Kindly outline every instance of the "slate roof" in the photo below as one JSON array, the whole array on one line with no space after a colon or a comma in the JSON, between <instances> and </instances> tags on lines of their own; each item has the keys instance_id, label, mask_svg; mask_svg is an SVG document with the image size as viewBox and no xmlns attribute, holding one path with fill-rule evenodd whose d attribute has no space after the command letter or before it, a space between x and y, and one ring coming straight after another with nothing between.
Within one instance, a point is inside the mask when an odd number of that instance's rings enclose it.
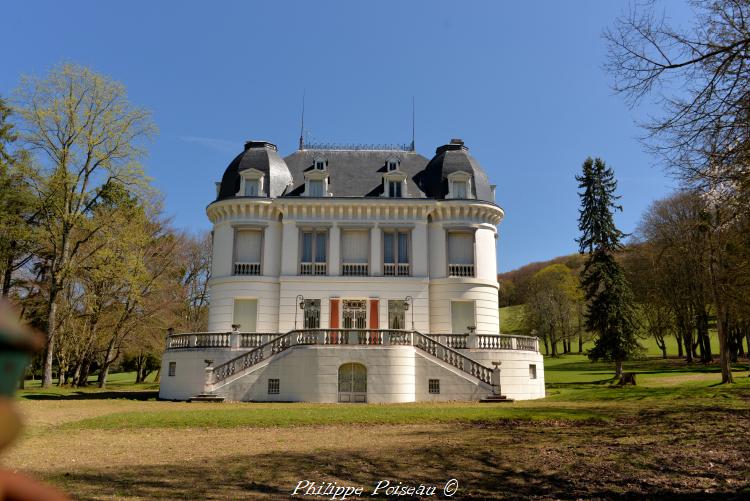
<instances>
[{"instance_id":1,"label":"slate roof","mask_svg":"<svg viewBox=\"0 0 750 501\"><path fill-rule=\"evenodd\" d=\"M464 171L473 176L472 188L476 199L495 203L487 175L460 140L454 140L449 144L439 147L431 160L415 152L398 150L379 150L305 149L296 151L283 159L278 154L275 145L264 141L248 141L243 152L232 161L223 175L217 200L234 197L241 186L239 172L248 168L254 168L265 173L264 196L276 197L285 196L303 196L305 183L304 172L314 169L314 160L320 158L327 161L327 171L329 175L329 189L334 197L380 197L383 193L383 175L387 170L387 161L394 158L400 160L399 169L407 175L407 191L404 198L423 198L444 199L448 191L447 176L453 172Z\"/></svg>"},{"instance_id":2,"label":"slate roof","mask_svg":"<svg viewBox=\"0 0 750 501\"><path fill-rule=\"evenodd\" d=\"M293 176L294 186L287 192L287 196L299 196L303 194L305 185L304 172L314 169L314 161L318 158L324 159L328 162L327 169L329 176L329 191L336 197L380 197L383 193L383 176L386 172L386 161L394 158L400 161L399 170L407 174L407 192L405 196L409 198L426 198L420 187L422 174L429 160L416 152L386 150L299 150L284 159Z\"/></svg>"},{"instance_id":3,"label":"slate roof","mask_svg":"<svg viewBox=\"0 0 750 501\"><path fill-rule=\"evenodd\" d=\"M234 158L225 171L221 183L217 200L234 197L240 188L240 177L239 172L251 168L264 172L263 195L274 198L283 195L290 183L292 178L288 168L277 152L277 148L274 144L264 141L247 141L244 151Z\"/></svg>"},{"instance_id":4,"label":"slate roof","mask_svg":"<svg viewBox=\"0 0 750 501\"><path fill-rule=\"evenodd\" d=\"M486 173L479 164L468 152L468 148L459 140L453 140L450 144L444 145L436 149L436 155L430 161L425 170L423 189L429 198L444 199L448 192L448 175L460 171L466 172L472 175L472 189L475 199L494 202L494 196Z\"/></svg>"}]
</instances>

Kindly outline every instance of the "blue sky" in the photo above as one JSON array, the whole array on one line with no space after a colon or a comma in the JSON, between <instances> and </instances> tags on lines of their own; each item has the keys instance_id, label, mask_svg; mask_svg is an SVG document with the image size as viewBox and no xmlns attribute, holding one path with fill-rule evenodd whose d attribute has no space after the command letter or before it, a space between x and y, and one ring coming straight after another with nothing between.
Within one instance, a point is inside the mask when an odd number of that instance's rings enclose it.
<instances>
[{"instance_id":1,"label":"blue sky","mask_svg":"<svg viewBox=\"0 0 750 501\"><path fill-rule=\"evenodd\" d=\"M306 129L313 140L369 143L408 142L411 138L411 100L416 98L416 139L418 151L427 157L453 137L462 137L497 186L497 200L507 213L500 227L499 266L502 271L576 250L578 196L574 176L587 156L601 156L616 170L624 212L616 217L621 230L631 232L650 202L670 192L675 184L644 151L637 138L643 133L634 123L657 110L646 106L632 112L611 90L602 66L606 52L601 33L628 4L624 2L583 1L491 2L301 2L35 1L17 1L3 6L3 61L0 76L0 95L8 96L23 74L43 74L60 61L78 62L124 83L134 104L150 109L161 133L150 145L145 165L156 186L164 193L166 210L178 227L194 230L209 228L204 208L215 196L214 183L246 139L265 139L276 143L283 155L293 152L298 140L301 97L306 94ZM686 12L672 2L668 15L685 18Z\"/></svg>"}]
</instances>

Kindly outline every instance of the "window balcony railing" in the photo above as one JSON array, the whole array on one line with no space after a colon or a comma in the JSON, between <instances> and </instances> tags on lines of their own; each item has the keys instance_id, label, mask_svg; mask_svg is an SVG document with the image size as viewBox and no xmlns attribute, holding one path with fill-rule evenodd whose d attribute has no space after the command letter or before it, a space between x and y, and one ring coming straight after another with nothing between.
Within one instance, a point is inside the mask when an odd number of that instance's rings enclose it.
<instances>
[{"instance_id":1,"label":"window balcony railing","mask_svg":"<svg viewBox=\"0 0 750 501\"><path fill-rule=\"evenodd\" d=\"M410 276L410 263L384 263L384 276Z\"/></svg>"},{"instance_id":2,"label":"window balcony railing","mask_svg":"<svg viewBox=\"0 0 750 501\"><path fill-rule=\"evenodd\" d=\"M368 276L369 272L369 265L366 263L342 263L342 276Z\"/></svg>"},{"instance_id":3,"label":"window balcony railing","mask_svg":"<svg viewBox=\"0 0 750 501\"><path fill-rule=\"evenodd\" d=\"M300 275L327 275L327 263L306 262L302 262L300 266Z\"/></svg>"},{"instance_id":4,"label":"window balcony railing","mask_svg":"<svg viewBox=\"0 0 750 501\"><path fill-rule=\"evenodd\" d=\"M449 272L449 276L454 277L475 277L475 264L448 264Z\"/></svg>"},{"instance_id":5,"label":"window balcony railing","mask_svg":"<svg viewBox=\"0 0 750 501\"><path fill-rule=\"evenodd\" d=\"M257 262L234 262L234 275L261 275L261 264Z\"/></svg>"}]
</instances>

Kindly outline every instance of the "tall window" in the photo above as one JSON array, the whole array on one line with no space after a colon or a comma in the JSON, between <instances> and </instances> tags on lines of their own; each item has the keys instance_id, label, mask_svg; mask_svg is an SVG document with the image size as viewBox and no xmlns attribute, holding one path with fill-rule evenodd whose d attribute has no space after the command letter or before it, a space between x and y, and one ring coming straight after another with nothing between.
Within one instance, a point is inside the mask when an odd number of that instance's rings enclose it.
<instances>
[{"instance_id":1,"label":"tall window","mask_svg":"<svg viewBox=\"0 0 750 501\"><path fill-rule=\"evenodd\" d=\"M309 196L314 197L322 197L325 195L324 184L324 180L309 180L308 183L310 191Z\"/></svg>"},{"instance_id":2,"label":"tall window","mask_svg":"<svg viewBox=\"0 0 750 501\"><path fill-rule=\"evenodd\" d=\"M402 182L398 181L388 181L388 196L392 198L398 198L402 197Z\"/></svg>"},{"instance_id":3,"label":"tall window","mask_svg":"<svg viewBox=\"0 0 750 501\"><path fill-rule=\"evenodd\" d=\"M406 321L406 301L400 299L398 300L388 300L388 329L405 329Z\"/></svg>"},{"instance_id":4,"label":"tall window","mask_svg":"<svg viewBox=\"0 0 750 501\"><path fill-rule=\"evenodd\" d=\"M234 264L233 275L261 275L262 231L253 229L238 229L235 231L234 250Z\"/></svg>"},{"instance_id":5,"label":"tall window","mask_svg":"<svg viewBox=\"0 0 750 501\"><path fill-rule=\"evenodd\" d=\"M452 333L459 334L469 333L469 327L475 326L475 303L472 301L451 301L451 311Z\"/></svg>"},{"instance_id":6,"label":"tall window","mask_svg":"<svg viewBox=\"0 0 750 501\"><path fill-rule=\"evenodd\" d=\"M325 275L327 271L326 267L327 259L327 232L322 230L316 231L302 231L301 254L301 269L300 274L305 275Z\"/></svg>"},{"instance_id":7,"label":"tall window","mask_svg":"<svg viewBox=\"0 0 750 501\"><path fill-rule=\"evenodd\" d=\"M245 196L251 196L255 197L259 196L259 180L245 180Z\"/></svg>"},{"instance_id":8,"label":"tall window","mask_svg":"<svg viewBox=\"0 0 750 501\"><path fill-rule=\"evenodd\" d=\"M306 299L304 302L304 329L316 329L320 328L320 315L321 303L320 299Z\"/></svg>"},{"instance_id":9,"label":"tall window","mask_svg":"<svg viewBox=\"0 0 750 501\"><path fill-rule=\"evenodd\" d=\"M241 332L256 332L257 314L257 299L234 299L233 324L239 324Z\"/></svg>"},{"instance_id":10,"label":"tall window","mask_svg":"<svg viewBox=\"0 0 750 501\"><path fill-rule=\"evenodd\" d=\"M467 277L474 277L474 232L448 232L448 269L450 276Z\"/></svg>"},{"instance_id":11,"label":"tall window","mask_svg":"<svg viewBox=\"0 0 750 501\"><path fill-rule=\"evenodd\" d=\"M467 181L453 181L453 198L460 199L467 199Z\"/></svg>"},{"instance_id":12,"label":"tall window","mask_svg":"<svg viewBox=\"0 0 750 501\"><path fill-rule=\"evenodd\" d=\"M342 275L355 276L364 276L368 275L369 252L369 230L355 229L350 230L343 230L341 235L342 247Z\"/></svg>"},{"instance_id":13,"label":"tall window","mask_svg":"<svg viewBox=\"0 0 750 501\"><path fill-rule=\"evenodd\" d=\"M384 275L389 276L407 276L410 274L409 245L409 231L385 231L383 237Z\"/></svg>"}]
</instances>

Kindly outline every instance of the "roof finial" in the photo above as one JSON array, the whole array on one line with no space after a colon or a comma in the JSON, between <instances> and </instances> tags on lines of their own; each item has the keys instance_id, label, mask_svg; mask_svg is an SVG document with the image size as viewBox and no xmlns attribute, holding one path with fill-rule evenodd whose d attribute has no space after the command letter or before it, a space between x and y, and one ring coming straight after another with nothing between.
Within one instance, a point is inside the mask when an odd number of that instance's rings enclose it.
<instances>
[{"instance_id":1,"label":"roof finial","mask_svg":"<svg viewBox=\"0 0 750 501\"><path fill-rule=\"evenodd\" d=\"M304 148L304 123L305 101L305 91L303 90L302 108L301 119L301 128L299 140L299 150L303 150Z\"/></svg>"},{"instance_id":2,"label":"roof finial","mask_svg":"<svg viewBox=\"0 0 750 501\"><path fill-rule=\"evenodd\" d=\"M413 95L412 102L412 136L411 147L411 151L415 152L415 99Z\"/></svg>"}]
</instances>

